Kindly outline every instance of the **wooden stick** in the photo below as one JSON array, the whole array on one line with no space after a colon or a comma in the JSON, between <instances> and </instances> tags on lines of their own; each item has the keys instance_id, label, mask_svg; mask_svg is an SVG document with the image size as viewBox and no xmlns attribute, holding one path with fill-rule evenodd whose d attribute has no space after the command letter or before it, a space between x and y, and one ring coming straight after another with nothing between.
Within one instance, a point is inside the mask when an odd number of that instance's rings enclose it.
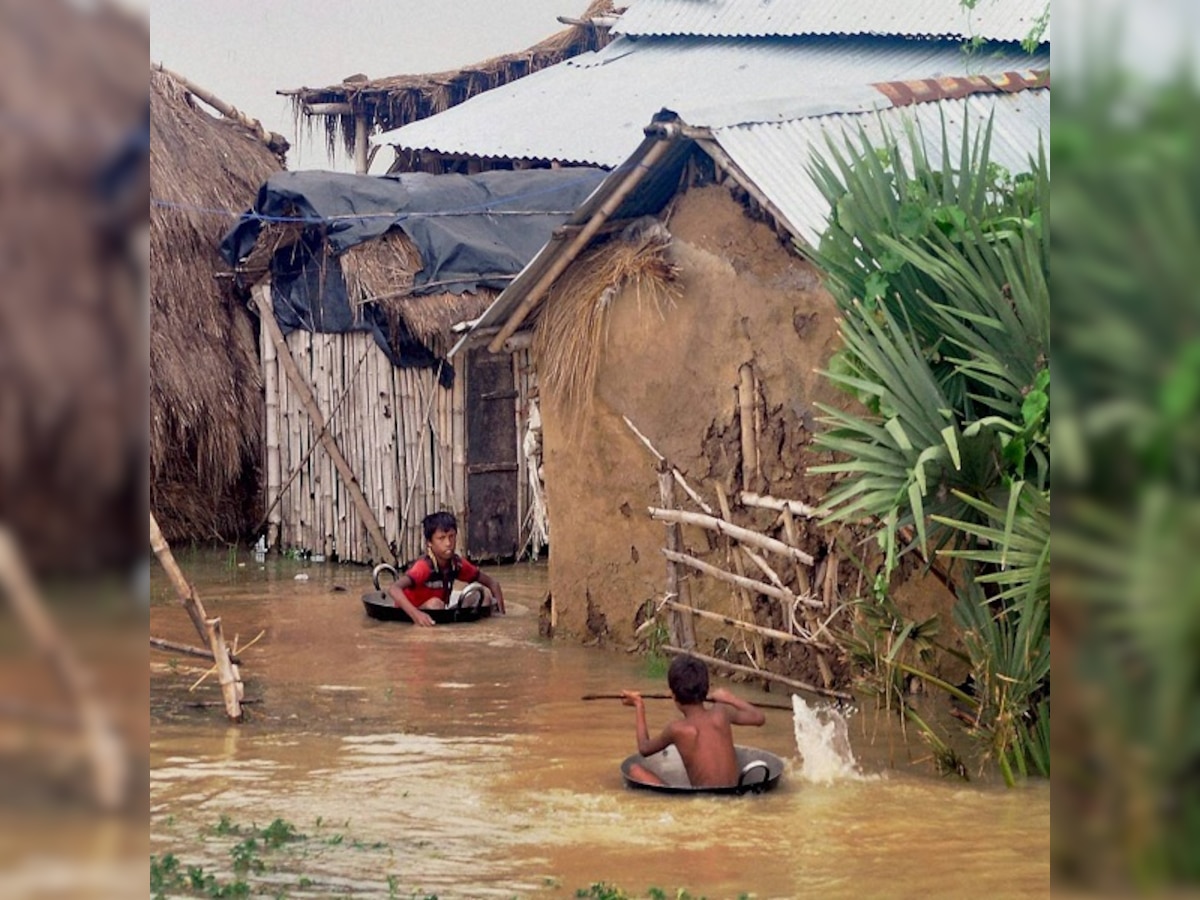
<instances>
[{"instance_id":1,"label":"wooden stick","mask_svg":"<svg viewBox=\"0 0 1200 900\"><path fill-rule=\"evenodd\" d=\"M676 510L665 510L652 507L647 509L653 518L695 525L727 535L737 540L780 555L798 560L811 566L814 560L809 554L775 539L707 515Z\"/></svg>"},{"instance_id":2,"label":"wooden stick","mask_svg":"<svg viewBox=\"0 0 1200 900\"><path fill-rule=\"evenodd\" d=\"M581 699L585 701L615 699L622 699L622 693L595 693L582 695ZM759 708L793 711L793 707L789 705L767 702L746 701ZM638 692L643 699L655 699L670 700L674 699L674 695L667 693L652 693ZM720 702L707 697L706 702Z\"/></svg>"},{"instance_id":3,"label":"wooden stick","mask_svg":"<svg viewBox=\"0 0 1200 900\"><path fill-rule=\"evenodd\" d=\"M242 695L241 682L230 660L221 627L221 621L219 617L206 620L210 643L216 662L219 682L221 687L227 713L231 720L240 721L242 717L240 699Z\"/></svg>"},{"instance_id":4,"label":"wooden stick","mask_svg":"<svg viewBox=\"0 0 1200 900\"><path fill-rule=\"evenodd\" d=\"M677 612L670 619L669 629L671 640L680 645L690 647L696 645L691 620ZM669 463L664 459L659 461L659 472L658 477L661 501L666 507L674 506L674 482L668 473ZM682 543L679 524L667 523L665 554L678 553ZM679 591L678 569L668 554L666 591L668 596L677 596Z\"/></svg>"},{"instance_id":5,"label":"wooden stick","mask_svg":"<svg viewBox=\"0 0 1200 900\"><path fill-rule=\"evenodd\" d=\"M700 508L708 515L715 515L714 511L686 481L678 469L672 466L671 473L677 483ZM622 416L623 420L636 436L651 453L659 463L665 462L665 457L653 446L649 440L631 421L627 416Z\"/></svg>"},{"instance_id":6,"label":"wooden stick","mask_svg":"<svg viewBox=\"0 0 1200 900\"><path fill-rule=\"evenodd\" d=\"M188 645L150 636L149 641L151 647L161 650L180 653L186 655L215 661L211 650ZM241 661L236 654L231 654L231 660L235 663L240 663Z\"/></svg>"},{"instance_id":7,"label":"wooden stick","mask_svg":"<svg viewBox=\"0 0 1200 900\"><path fill-rule=\"evenodd\" d=\"M797 596L788 590L779 588L751 578L739 576L685 554L663 549L663 554L673 561L683 564L716 578L777 599L788 604L799 602L817 608L821 607L821 601L807 596Z\"/></svg>"},{"instance_id":8,"label":"wooden stick","mask_svg":"<svg viewBox=\"0 0 1200 900\"><path fill-rule=\"evenodd\" d=\"M160 530L152 511L149 515L150 542L151 548L160 562L173 585L180 601L201 638L207 642L208 636L205 622L207 616L202 603L178 566L168 545Z\"/></svg>"},{"instance_id":9,"label":"wooden stick","mask_svg":"<svg viewBox=\"0 0 1200 900\"><path fill-rule=\"evenodd\" d=\"M754 621L754 615L753 600L744 588L737 588L736 595L741 607L742 613L747 621ZM740 557L736 549L727 537L725 541L727 560L732 562L737 576L744 578L746 573ZM761 634L753 632L752 644L753 648L753 659L756 666L761 668L764 663L764 648ZM723 518L727 521L732 521L732 516L730 506L723 486L718 482L716 486L717 495ZM778 588L783 589L783 585L779 583Z\"/></svg>"},{"instance_id":10,"label":"wooden stick","mask_svg":"<svg viewBox=\"0 0 1200 900\"><path fill-rule=\"evenodd\" d=\"M663 604L670 608L688 612L700 617L719 622L762 636L786 642L801 643L812 646L823 647L829 647L803 636L781 631L705 610L702 610L668 599Z\"/></svg>"},{"instance_id":11,"label":"wooden stick","mask_svg":"<svg viewBox=\"0 0 1200 900\"><path fill-rule=\"evenodd\" d=\"M381 530L378 522L366 500L357 478L336 442L324 427L324 417L316 401L311 387L300 371L287 345L272 308L269 285L258 284L253 290L257 306L275 344L281 362L289 379L297 391L302 404L310 416L321 442L349 491L363 523L375 544L375 549L381 560L389 560L394 564L398 562Z\"/></svg>"},{"instance_id":12,"label":"wooden stick","mask_svg":"<svg viewBox=\"0 0 1200 900\"><path fill-rule=\"evenodd\" d=\"M778 573L760 556L744 546L739 547L743 554L752 562L778 587L786 589L785 585Z\"/></svg>"},{"instance_id":13,"label":"wooden stick","mask_svg":"<svg viewBox=\"0 0 1200 900\"><path fill-rule=\"evenodd\" d=\"M844 700L853 700L853 696L846 692L829 689L818 688L805 682L792 679L763 670L759 670L669 645L663 645L661 649L671 655L690 655L710 665L716 666L771 681L795 689Z\"/></svg>"},{"instance_id":14,"label":"wooden stick","mask_svg":"<svg viewBox=\"0 0 1200 900\"><path fill-rule=\"evenodd\" d=\"M747 491L742 491L741 496L742 505L781 511L786 507L795 515L811 518L827 515L826 510L810 506L799 501L779 499L769 496Z\"/></svg>"},{"instance_id":15,"label":"wooden stick","mask_svg":"<svg viewBox=\"0 0 1200 900\"><path fill-rule=\"evenodd\" d=\"M744 488L757 480L755 476L758 466L757 445L754 438L754 381L753 370L748 362L739 367L738 399L742 453L742 483Z\"/></svg>"},{"instance_id":16,"label":"wooden stick","mask_svg":"<svg viewBox=\"0 0 1200 900\"><path fill-rule=\"evenodd\" d=\"M278 367L274 344L269 340L269 333L265 321L260 321L260 341L264 384L266 423L265 428L265 461L267 497L276 497L264 514L263 519L267 526L266 543L267 547L274 547L279 543L282 518L281 512L276 511L284 488L280 487L280 476L282 460L280 438L280 408L281 394L278 376ZM262 524L255 531L260 532Z\"/></svg>"},{"instance_id":17,"label":"wooden stick","mask_svg":"<svg viewBox=\"0 0 1200 900\"><path fill-rule=\"evenodd\" d=\"M29 633L41 654L46 658L78 713L87 755L92 769L92 783L96 798L103 807L113 809L123 801L131 773L129 761L107 710L96 694L91 675L80 662L46 610L15 542L6 528L0 527L0 586L19 621Z\"/></svg>"}]
</instances>

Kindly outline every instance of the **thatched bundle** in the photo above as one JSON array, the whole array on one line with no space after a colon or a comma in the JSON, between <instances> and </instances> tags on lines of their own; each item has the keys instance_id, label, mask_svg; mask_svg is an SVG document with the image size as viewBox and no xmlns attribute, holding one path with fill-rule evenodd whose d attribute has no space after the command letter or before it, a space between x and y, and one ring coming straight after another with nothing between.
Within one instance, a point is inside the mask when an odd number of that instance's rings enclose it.
<instances>
[{"instance_id":1,"label":"thatched bundle","mask_svg":"<svg viewBox=\"0 0 1200 900\"><path fill-rule=\"evenodd\" d=\"M599 361L607 335L608 313L612 302L622 290L631 290L638 304L652 306L655 315L664 315L664 307L678 299L677 268L667 257L668 232L654 220L635 222L618 237L591 249L570 266L543 300L536 324L533 348L539 375L539 391L570 422L578 423L591 404Z\"/></svg>"},{"instance_id":2,"label":"thatched bundle","mask_svg":"<svg viewBox=\"0 0 1200 900\"><path fill-rule=\"evenodd\" d=\"M304 88L289 92L297 125L304 119L307 104L330 103L349 103L356 113L365 114L370 130L387 130L440 113L479 94L586 52L600 49L608 40L607 29L587 24L571 26L521 52L501 55L461 69L431 74L393 76L376 79L348 80L340 84L316 89ZM355 131L353 114L323 116L326 142L331 155L340 142L353 155ZM612 15L614 6L612 0L593 0L581 20Z\"/></svg>"},{"instance_id":3,"label":"thatched bundle","mask_svg":"<svg viewBox=\"0 0 1200 900\"><path fill-rule=\"evenodd\" d=\"M0 523L13 531L30 562L39 568L77 569L131 558L145 548L144 491L144 322L132 234L146 219L146 186L136 166L128 168L121 179L103 180L111 162L145 121L146 93L144 62L148 41L146 22L107 5L48 0L37 3L5 2L0 7L0 312Z\"/></svg>"},{"instance_id":4,"label":"thatched bundle","mask_svg":"<svg viewBox=\"0 0 1200 900\"><path fill-rule=\"evenodd\" d=\"M262 387L255 330L246 308L232 296L228 282L213 275L225 269L217 254L217 244L233 220L222 211L237 213L250 206L260 185L283 165L251 128L206 114L187 90L169 74L151 68L151 251L150 424L151 504L167 540L236 539L252 527L261 512L257 472L262 451Z\"/></svg>"},{"instance_id":5,"label":"thatched bundle","mask_svg":"<svg viewBox=\"0 0 1200 900\"><path fill-rule=\"evenodd\" d=\"M357 304L376 302L388 318L391 344L398 349L400 332L404 329L437 356L443 357L449 349L450 328L456 323L476 318L491 304L498 292L487 288L474 292L413 295L412 290L415 275L423 266L419 251L403 232L394 229L383 237L357 245L342 254L341 265L349 294Z\"/></svg>"}]
</instances>

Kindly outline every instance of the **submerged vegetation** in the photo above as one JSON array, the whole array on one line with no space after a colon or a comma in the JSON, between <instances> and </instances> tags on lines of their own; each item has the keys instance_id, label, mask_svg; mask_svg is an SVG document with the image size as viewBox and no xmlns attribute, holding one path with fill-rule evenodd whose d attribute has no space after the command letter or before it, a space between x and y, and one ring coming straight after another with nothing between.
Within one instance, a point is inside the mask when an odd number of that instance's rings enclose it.
<instances>
[{"instance_id":1,"label":"submerged vegetation","mask_svg":"<svg viewBox=\"0 0 1200 900\"><path fill-rule=\"evenodd\" d=\"M964 129L961 147L952 147L944 128L936 155L915 130L874 143L862 132L813 167L831 208L831 221L815 258L841 311L844 348L831 362L826 377L861 403L856 412L823 405L825 431L816 439L837 461L813 470L840 476L826 503L832 522L869 518L878 522L882 567L867 595L858 599L856 624L845 640L870 686L923 733L942 769L966 773L962 762L910 705L905 685L911 677L947 694L986 760L994 760L1009 785L1028 773L1049 774L1050 377L1049 358L1049 175L1044 151L1031 161L1032 172L1015 176L990 161L991 122ZM907 622L889 596L893 574L905 554L916 554L953 589L971 676L961 685L947 684L924 668L939 631L937 621Z\"/></svg>"}]
</instances>

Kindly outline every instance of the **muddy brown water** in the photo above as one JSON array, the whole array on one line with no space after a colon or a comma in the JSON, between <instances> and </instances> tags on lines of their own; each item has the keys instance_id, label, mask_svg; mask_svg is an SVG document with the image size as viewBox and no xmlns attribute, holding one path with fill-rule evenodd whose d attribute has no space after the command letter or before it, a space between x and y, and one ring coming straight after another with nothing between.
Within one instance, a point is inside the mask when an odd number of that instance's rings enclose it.
<instances>
[{"instance_id":1,"label":"muddy brown water","mask_svg":"<svg viewBox=\"0 0 1200 900\"><path fill-rule=\"evenodd\" d=\"M305 837L260 855L263 871L245 877L272 896L568 897L600 881L643 897L651 886L700 897L1043 897L1049 888L1049 786L1039 781L1011 791L994 784L941 779L930 771L919 744L907 749L886 716L861 711L851 719L851 743L863 776L808 783L790 712L769 710L764 728L737 730L738 741L772 751L788 763L780 788L761 797L679 797L629 790L622 783L618 763L635 749L632 710L615 701L581 702L583 693L665 689L639 656L538 638L537 609L548 584L544 563L491 568L505 588L510 614L475 623L424 629L366 618L359 599L370 579L363 568L201 553L178 554L206 607L242 647L264 632L243 654L248 721L229 725L220 707L191 705L220 699L212 678L189 691L204 670L201 661L154 652L151 659L150 850L231 880L233 845L279 818ZM156 572L150 616L152 635L195 644L190 622ZM650 728L657 731L675 712L668 701L648 701ZM788 696L737 683L731 689L747 699L779 702Z\"/></svg>"}]
</instances>

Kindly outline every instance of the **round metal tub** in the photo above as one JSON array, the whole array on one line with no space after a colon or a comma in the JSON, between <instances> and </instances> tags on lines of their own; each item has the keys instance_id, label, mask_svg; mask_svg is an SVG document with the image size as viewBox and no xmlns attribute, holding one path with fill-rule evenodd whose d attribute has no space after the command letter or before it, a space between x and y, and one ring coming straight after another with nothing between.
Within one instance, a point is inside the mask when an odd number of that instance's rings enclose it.
<instances>
[{"instance_id":1,"label":"round metal tub","mask_svg":"<svg viewBox=\"0 0 1200 900\"><path fill-rule=\"evenodd\" d=\"M691 787L679 753L672 746L648 758L638 754L629 755L621 764L621 771L626 784L632 788L675 794L731 794L760 793L775 789L783 773L784 764L781 758L767 751L745 746L735 746L740 771L738 784L725 787ZM667 782L661 785L644 783L631 777L630 772L634 764L640 764Z\"/></svg>"}]
</instances>

